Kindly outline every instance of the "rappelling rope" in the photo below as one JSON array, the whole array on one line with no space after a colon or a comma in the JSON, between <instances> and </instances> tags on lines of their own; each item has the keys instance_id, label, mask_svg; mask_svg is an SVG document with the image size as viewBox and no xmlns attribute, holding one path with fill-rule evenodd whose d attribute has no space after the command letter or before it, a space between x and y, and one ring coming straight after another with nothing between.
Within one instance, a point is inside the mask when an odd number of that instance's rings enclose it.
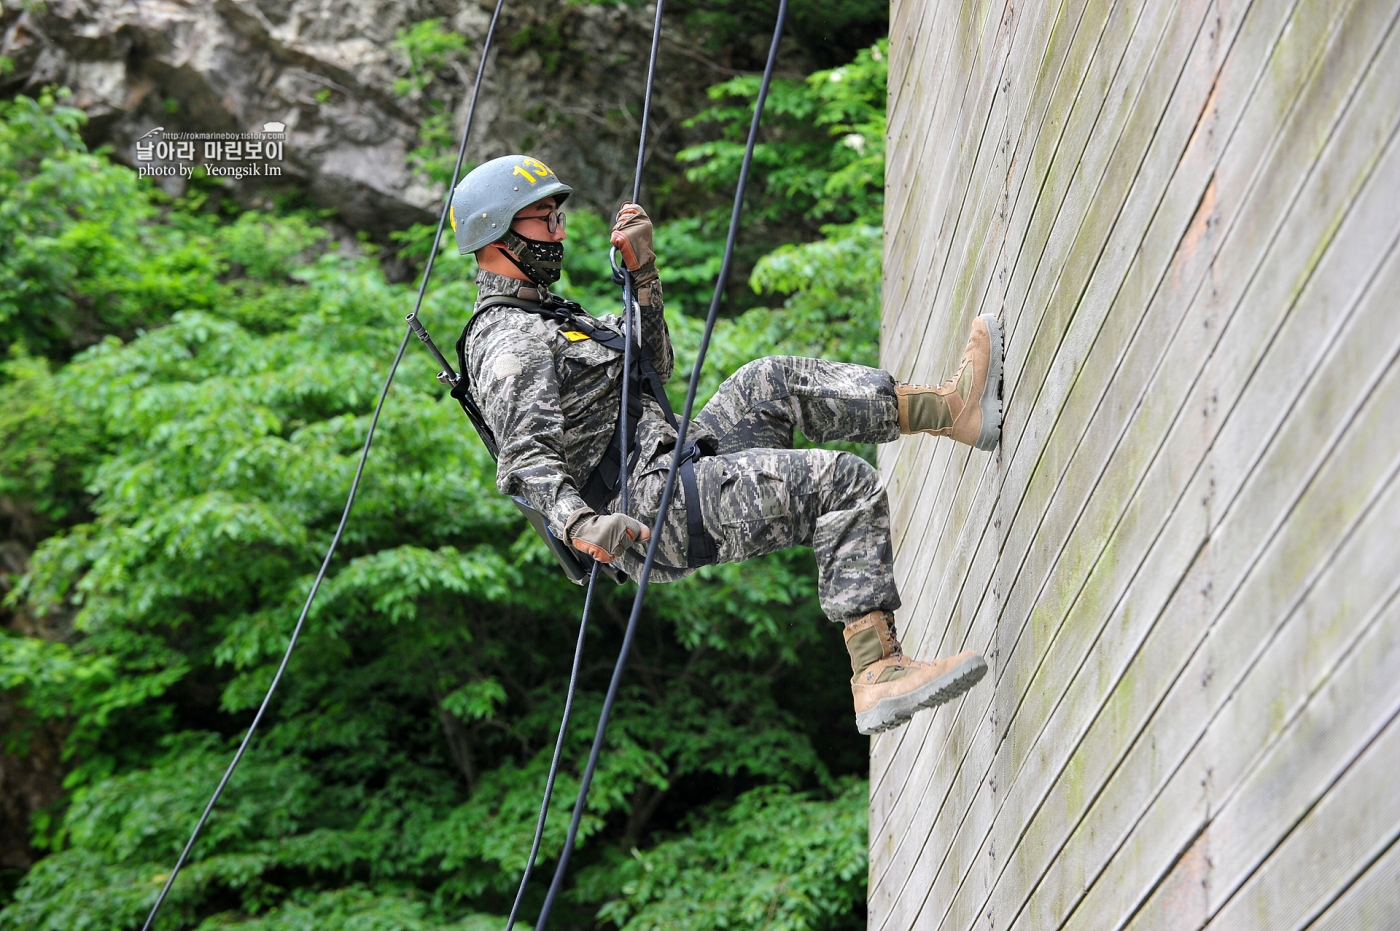
<instances>
[{"instance_id":1,"label":"rappelling rope","mask_svg":"<svg viewBox=\"0 0 1400 931\"><path fill-rule=\"evenodd\" d=\"M619 439L622 480L621 485L620 512L627 514L630 496L628 481L630 475L628 441L630 437L628 426L629 385L633 362L632 334L633 330L635 289L631 271L624 266L622 270L623 298L624 376L622 386ZM637 155L632 190L631 203L639 203L654 84L660 41L664 0L656 0L652 38L649 56Z\"/></svg>"},{"instance_id":2,"label":"rappelling rope","mask_svg":"<svg viewBox=\"0 0 1400 931\"><path fill-rule=\"evenodd\" d=\"M518 916L536 857L540 848L553 790L561 760L566 734L572 711L589 617L599 571L599 564L595 562L591 569L562 716L531 848L508 920L507 931L511 931Z\"/></svg>"},{"instance_id":3,"label":"rappelling rope","mask_svg":"<svg viewBox=\"0 0 1400 931\"><path fill-rule=\"evenodd\" d=\"M339 524L306 599L281 661L250 726L197 823L144 923L142 931L149 931L213 809L246 751L259 724L286 669L310 610L346 527L366 465L379 419L396 373L414 331L411 327L406 330L390 368L377 402ZM450 208L452 193L461 169L493 37L504 0L497 0L482 47L479 63L452 178L437 226L415 301L413 317L421 307Z\"/></svg>"},{"instance_id":4,"label":"rappelling rope","mask_svg":"<svg viewBox=\"0 0 1400 931\"><path fill-rule=\"evenodd\" d=\"M560 891L577 835L624 668L628 659L661 537L661 531L668 514L684 449L704 361L715 325L722 296L732 261L744 196L762 113L775 68L777 53L787 11L788 0L780 0L779 9L741 165L723 257L696 360L691 372L684 408L661 500L622 644L605 699L561 855L534 931L545 931L549 915ZM658 1L657 24L659 33L660 4Z\"/></svg>"},{"instance_id":5,"label":"rappelling rope","mask_svg":"<svg viewBox=\"0 0 1400 931\"><path fill-rule=\"evenodd\" d=\"M592 566L564 708L556 739L556 745L547 778L530 852L523 869L522 877L508 919L506 931L512 931L520 912L526 891L541 844L571 716L587 625L599 568L596 562ZM619 428L621 485L620 512L627 513L629 501L628 411L630 374L632 370L633 288L631 273L623 267L623 315L624 363L619 415ZM639 201L659 47L664 0L657 0L653 28L631 201Z\"/></svg>"}]
</instances>

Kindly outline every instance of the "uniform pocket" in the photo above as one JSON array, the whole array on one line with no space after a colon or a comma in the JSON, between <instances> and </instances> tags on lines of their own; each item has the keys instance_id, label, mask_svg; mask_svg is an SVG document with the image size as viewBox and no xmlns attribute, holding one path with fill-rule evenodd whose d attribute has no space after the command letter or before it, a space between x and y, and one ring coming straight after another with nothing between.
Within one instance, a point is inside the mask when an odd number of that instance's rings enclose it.
<instances>
[{"instance_id":1,"label":"uniform pocket","mask_svg":"<svg viewBox=\"0 0 1400 931\"><path fill-rule=\"evenodd\" d=\"M794 521L792 512L789 485L785 475L778 471L761 465L719 460L701 461L716 470L700 488L706 526L719 542L722 561L737 561L792 546Z\"/></svg>"},{"instance_id":2,"label":"uniform pocket","mask_svg":"<svg viewBox=\"0 0 1400 931\"><path fill-rule=\"evenodd\" d=\"M727 525L744 525L782 520L789 515L789 491L784 477L776 472L762 468L737 468L726 465L717 517L720 523Z\"/></svg>"}]
</instances>

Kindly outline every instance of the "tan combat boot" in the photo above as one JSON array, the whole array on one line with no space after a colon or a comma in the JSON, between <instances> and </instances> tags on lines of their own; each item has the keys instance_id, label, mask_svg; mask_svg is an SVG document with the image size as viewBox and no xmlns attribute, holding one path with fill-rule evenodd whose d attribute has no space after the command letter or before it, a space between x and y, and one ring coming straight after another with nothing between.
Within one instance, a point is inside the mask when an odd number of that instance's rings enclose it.
<instances>
[{"instance_id":1,"label":"tan combat boot","mask_svg":"<svg viewBox=\"0 0 1400 931\"><path fill-rule=\"evenodd\" d=\"M890 611L874 611L846 624L844 635L853 670L852 687L857 727L862 735L871 735L904 724L920 709L941 704L967 691L983 677L987 668L984 658L971 650L953 656L926 662L910 659L902 653Z\"/></svg>"},{"instance_id":2,"label":"tan combat boot","mask_svg":"<svg viewBox=\"0 0 1400 931\"><path fill-rule=\"evenodd\" d=\"M957 375L938 386L896 383L900 433L922 432L937 436L947 436L956 441L984 450L994 449L999 441L1002 415L1001 392L1003 337L1000 324L992 314L976 317Z\"/></svg>"}]
</instances>

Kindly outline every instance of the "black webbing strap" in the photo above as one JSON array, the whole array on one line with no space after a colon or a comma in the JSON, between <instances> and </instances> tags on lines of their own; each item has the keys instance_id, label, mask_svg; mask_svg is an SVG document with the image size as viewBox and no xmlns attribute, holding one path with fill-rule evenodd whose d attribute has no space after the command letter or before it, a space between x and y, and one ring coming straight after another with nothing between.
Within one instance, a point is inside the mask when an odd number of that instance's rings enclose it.
<instances>
[{"instance_id":1,"label":"black webbing strap","mask_svg":"<svg viewBox=\"0 0 1400 931\"><path fill-rule=\"evenodd\" d=\"M712 564L718 561L718 546L704 525L700 504L698 485L695 475L694 462L702 455L696 443L688 443L683 452L683 457L679 470L679 476L683 486L687 519L688 546L687 565L691 568Z\"/></svg>"},{"instance_id":2,"label":"black webbing strap","mask_svg":"<svg viewBox=\"0 0 1400 931\"><path fill-rule=\"evenodd\" d=\"M499 448L493 433L487 424L482 413L471 395L469 382L464 370L460 370L462 374L450 392L452 397L458 401L470 419L494 461L499 458ZM458 351L460 356L462 347L459 339Z\"/></svg>"},{"instance_id":3,"label":"black webbing strap","mask_svg":"<svg viewBox=\"0 0 1400 931\"><path fill-rule=\"evenodd\" d=\"M550 295L551 300L549 304L499 295L484 299L464 329L456 344L460 375L452 394L464 408L494 459L498 457L498 445L471 393L470 372L465 355L466 345L472 327L485 311L498 306L511 307L556 321L617 352L624 350L623 336L595 324L581 306ZM622 473L619 431L622 425L620 421L600 461L591 474L578 490L585 502L596 511L601 511L612 498L620 484ZM631 429L627 445L629 451L636 449L635 431L642 412L639 377L632 372L633 390L629 391L628 419Z\"/></svg>"}]
</instances>

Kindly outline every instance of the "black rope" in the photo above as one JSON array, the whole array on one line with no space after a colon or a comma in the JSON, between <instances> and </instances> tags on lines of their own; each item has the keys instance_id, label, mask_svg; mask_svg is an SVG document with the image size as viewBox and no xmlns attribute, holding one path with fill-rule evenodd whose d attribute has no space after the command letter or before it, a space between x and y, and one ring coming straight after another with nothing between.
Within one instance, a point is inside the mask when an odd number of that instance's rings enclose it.
<instances>
[{"instance_id":1,"label":"black rope","mask_svg":"<svg viewBox=\"0 0 1400 931\"><path fill-rule=\"evenodd\" d=\"M637 160L635 167L631 201L635 203L639 202L649 125L655 77L659 48L664 0L657 0L654 18L652 42L650 49L642 117L640 129Z\"/></svg>"},{"instance_id":2,"label":"black rope","mask_svg":"<svg viewBox=\"0 0 1400 931\"><path fill-rule=\"evenodd\" d=\"M595 561L591 571L573 664L553 757L547 777L531 850L508 919L506 931L512 931L518 917L541 843L572 711L586 630L599 567ZM619 463L621 487L620 502L621 513L627 513L630 496L628 487L629 467L628 431L630 375L632 370L633 296L634 288L630 271L623 267L623 315L624 361L619 416ZM646 83L637 160L633 181L632 202L638 202L658 56L663 0L657 0Z\"/></svg>"},{"instance_id":3,"label":"black rope","mask_svg":"<svg viewBox=\"0 0 1400 931\"><path fill-rule=\"evenodd\" d=\"M635 287L631 272L623 265L623 298L624 376L622 384L619 441L621 445L621 486L620 509L623 514L627 513L630 499L628 462L629 450L628 412L630 375L633 366L632 339L633 309ZM642 178L660 40L664 0L656 0L652 38L649 56L637 157L634 173L631 202L638 203Z\"/></svg>"},{"instance_id":4,"label":"black rope","mask_svg":"<svg viewBox=\"0 0 1400 931\"><path fill-rule=\"evenodd\" d=\"M316 576L277 671L249 729L210 799L143 926L143 931L149 931L178 874L185 863L196 840L249 744L253 735L265 712L286 668L309 611L344 531L365 466L371 443L392 379L407 347L410 334L407 330L397 352L374 412L369 430L341 519L326 555Z\"/></svg>"},{"instance_id":5,"label":"black rope","mask_svg":"<svg viewBox=\"0 0 1400 931\"><path fill-rule=\"evenodd\" d=\"M349 519L368 458L377 426L389 391L414 330L407 328L397 350L377 402L339 524L309 592L276 673L240 745L206 806L144 923L142 931L149 931L202 830L248 747L283 676L316 596L328 570ZM460 173L479 95L490 46L504 0L497 0L484 42L454 171L416 297L413 318L420 311L450 207L453 190Z\"/></svg>"},{"instance_id":6,"label":"black rope","mask_svg":"<svg viewBox=\"0 0 1400 931\"><path fill-rule=\"evenodd\" d=\"M572 711L594 591L599 574L599 565L596 561L591 569L563 712L530 852L526 862L519 888L509 916L506 931L511 931L518 917L525 891L532 873L534 863L540 849L553 789L561 759L567 730Z\"/></svg>"},{"instance_id":7,"label":"black rope","mask_svg":"<svg viewBox=\"0 0 1400 931\"><path fill-rule=\"evenodd\" d=\"M629 504L629 473L630 435L628 427L629 414L628 407L630 402L629 391L633 366L631 295L631 275L624 269L623 310L623 322L622 331L624 342L623 374L621 388L618 438L619 450L620 512L627 515Z\"/></svg>"},{"instance_id":8,"label":"black rope","mask_svg":"<svg viewBox=\"0 0 1400 931\"><path fill-rule=\"evenodd\" d=\"M661 536L661 530L669 513L705 357L715 324L727 277L731 266L745 191L762 113L775 68L777 53L787 11L788 0L780 0L778 14L741 166L721 268L716 283L696 361L691 373L684 409L660 504L619 655L609 684L563 849L534 931L545 931L549 915L561 889L573 849L620 682L631 649Z\"/></svg>"}]
</instances>

